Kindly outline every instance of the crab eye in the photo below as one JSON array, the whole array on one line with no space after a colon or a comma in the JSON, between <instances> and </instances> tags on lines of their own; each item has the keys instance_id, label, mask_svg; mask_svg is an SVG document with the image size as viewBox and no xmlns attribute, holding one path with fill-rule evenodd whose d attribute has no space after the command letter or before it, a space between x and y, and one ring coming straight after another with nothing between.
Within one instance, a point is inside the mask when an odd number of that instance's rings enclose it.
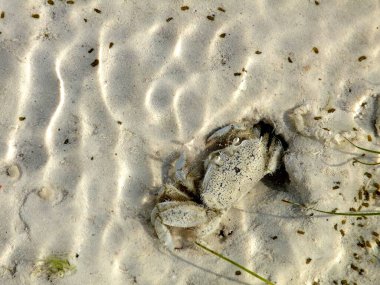
<instances>
[{"instance_id":1,"label":"crab eye","mask_svg":"<svg viewBox=\"0 0 380 285\"><path fill-rule=\"evenodd\" d=\"M240 144L241 143L241 139L238 137L237 137L233 139L232 144L236 146Z\"/></svg>"},{"instance_id":2,"label":"crab eye","mask_svg":"<svg viewBox=\"0 0 380 285\"><path fill-rule=\"evenodd\" d=\"M222 165L222 160L220 156L218 155L216 155L213 159L213 163L214 163L219 166Z\"/></svg>"}]
</instances>

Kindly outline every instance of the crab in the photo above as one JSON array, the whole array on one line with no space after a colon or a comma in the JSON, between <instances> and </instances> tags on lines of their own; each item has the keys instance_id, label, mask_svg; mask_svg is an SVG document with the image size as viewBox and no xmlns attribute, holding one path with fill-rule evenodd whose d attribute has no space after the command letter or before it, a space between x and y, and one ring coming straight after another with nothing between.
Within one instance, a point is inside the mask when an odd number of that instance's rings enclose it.
<instances>
[{"instance_id":1,"label":"crab","mask_svg":"<svg viewBox=\"0 0 380 285\"><path fill-rule=\"evenodd\" d=\"M215 131L206 141L206 150L203 157L204 163L195 161L191 163L186 159L186 154L182 154L175 163L175 173L173 181L166 183L161 187L156 204L151 214L151 220L158 238L170 250L182 247L177 245L175 232L191 231L193 239L199 240L216 231L219 227L223 216L233 205L250 191L265 175L273 173L279 166L283 151L280 140L275 136L271 136L267 133L261 136L261 128L244 122L240 124L232 124Z\"/></svg>"}]
</instances>

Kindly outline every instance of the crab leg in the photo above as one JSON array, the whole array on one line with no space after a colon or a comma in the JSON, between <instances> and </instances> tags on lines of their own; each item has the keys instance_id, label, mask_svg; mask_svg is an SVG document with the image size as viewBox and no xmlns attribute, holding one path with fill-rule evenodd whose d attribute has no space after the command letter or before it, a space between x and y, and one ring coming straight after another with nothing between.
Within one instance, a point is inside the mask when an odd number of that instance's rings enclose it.
<instances>
[{"instance_id":1,"label":"crab leg","mask_svg":"<svg viewBox=\"0 0 380 285\"><path fill-rule=\"evenodd\" d=\"M183 192L179 190L174 186L170 184L165 184L165 185L161 187L159 194L158 192L158 196L157 200L160 202L162 202L166 200L179 201L187 201L191 199L190 196Z\"/></svg>"},{"instance_id":2,"label":"crab leg","mask_svg":"<svg viewBox=\"0 0 380 285\"><path fill-rule=\"evenodd\" d=\"M271 144L268 151L269 153L269 160L267 161L267 165L266 167L268 175L269 173L273 173L277 168L278 166L278 162L280 159L283 152L283 149L281 143L278 139L275 139Z\"/></svg>"},{"instance_id":3,"label":"crab leg","mask_svg":"<svg viewBox=\"0 0 380 285\"><path fill-rule=\"evenodd\" d=\"M196 193L194 182L195 177L192 177L191 173L189 171L187 158L185 153L184 153L180 155L175 164L176 171L175 173L175 177L178 182L179 182L188 189L191 193Z\"/></svg>"}]
</instances>

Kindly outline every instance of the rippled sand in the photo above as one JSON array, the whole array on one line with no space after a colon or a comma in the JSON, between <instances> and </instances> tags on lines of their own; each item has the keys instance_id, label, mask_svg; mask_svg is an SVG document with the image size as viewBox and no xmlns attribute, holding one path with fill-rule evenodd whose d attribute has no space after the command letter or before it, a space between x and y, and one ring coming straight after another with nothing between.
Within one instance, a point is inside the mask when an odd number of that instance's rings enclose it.
<instances>
[{"instance_id":1,"label":"rippled sand","mask_svg":"<svg viewBox=\"0 0 380 285\"><path fill-rule=\"evenodd\" d=\"M35 262L50 255L65 253L77 271L52 281L59 284L262 284L246 274L237 275L235 268L195 247L170 253L159 242L149 221L158 188L162 184L167 163L174 154L185 151L195 154L202 149L205 136L216 128L246 118L271 123L290 145L284 159L291 183L277 188L262 183L229 212L222 226L230 235L222 239L215 234L204 240L209 245L278 284L342 284L341 280L356 284L375 284L380 279L378 218L361 219L312 214L280 202L284 198L307 203L326 210L337 208L342 211L368 203L362 210L380 210L380 198L375 192L380 176L378 167L351 164L352 157L362 154L341 138L346 135L360 145L375 148L379 139L375 129L378 95L380 91L380 7L376 1L282 1L184 1L0 1L0 96L1 100L0 157L0 284L51 284L44 275L35 275ZM370 194L369 202L358 194L363 186Z\"/></svg>"}]
</instances>

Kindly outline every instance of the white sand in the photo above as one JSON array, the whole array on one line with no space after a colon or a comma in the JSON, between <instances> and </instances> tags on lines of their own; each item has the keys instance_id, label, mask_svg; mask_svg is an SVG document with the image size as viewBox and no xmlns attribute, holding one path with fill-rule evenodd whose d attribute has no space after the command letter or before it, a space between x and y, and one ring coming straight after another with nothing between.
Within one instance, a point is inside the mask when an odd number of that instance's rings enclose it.
<instances>
[{"instance_id":1,"label":"white sand","mask_svg":"<svg viewBox=\"0 0 380 285\"><path fill-rule=\"evenodd\" d=\"M358 191L364 186L373 193L373 182L380 182L379 167L352 165L352 158L361 153L342 139L344 134L360 145L380 149L375 128L378 95L380 91L380 8L376 1L306 1L135 1L76 1L72 4L57 0L51 6L44 1L0 0L0 11L5 13L0 20L0 93L1 99L0 160L0 284L51 284L44 276L36 276L34 264L37 260L56 253L67 253L78 271L52 282L59 284L263 284L247 274L235 275L236 268L196 248L188 248L171 253L159 242L149 221L158 188L162 183L167 161L176 153L186 150L194 154L201 150L205 135L217 127L246 118L271 122L290 145L284 159L291 183L279 189L272 189L261 183L227 214L222 225L230 235L222 242L216 234L204 239L205 243L278 284L342 284L376 284L380 278L379 247L372 232L380 232L379 218L373 217L363 220L306 212L281 202L283 198L306 203L325 210L357 208L365 201L358 199ZM373 199L371 193L368 210L380 211L380 197ZM370 244L365 248L358 247L360 236ZM91 66L95 59L100 61L96 67ZM373 142L367 142L367 135L371 135ZM214 15L213 21L206 18Z\"/></svg>"}]
</instances>

